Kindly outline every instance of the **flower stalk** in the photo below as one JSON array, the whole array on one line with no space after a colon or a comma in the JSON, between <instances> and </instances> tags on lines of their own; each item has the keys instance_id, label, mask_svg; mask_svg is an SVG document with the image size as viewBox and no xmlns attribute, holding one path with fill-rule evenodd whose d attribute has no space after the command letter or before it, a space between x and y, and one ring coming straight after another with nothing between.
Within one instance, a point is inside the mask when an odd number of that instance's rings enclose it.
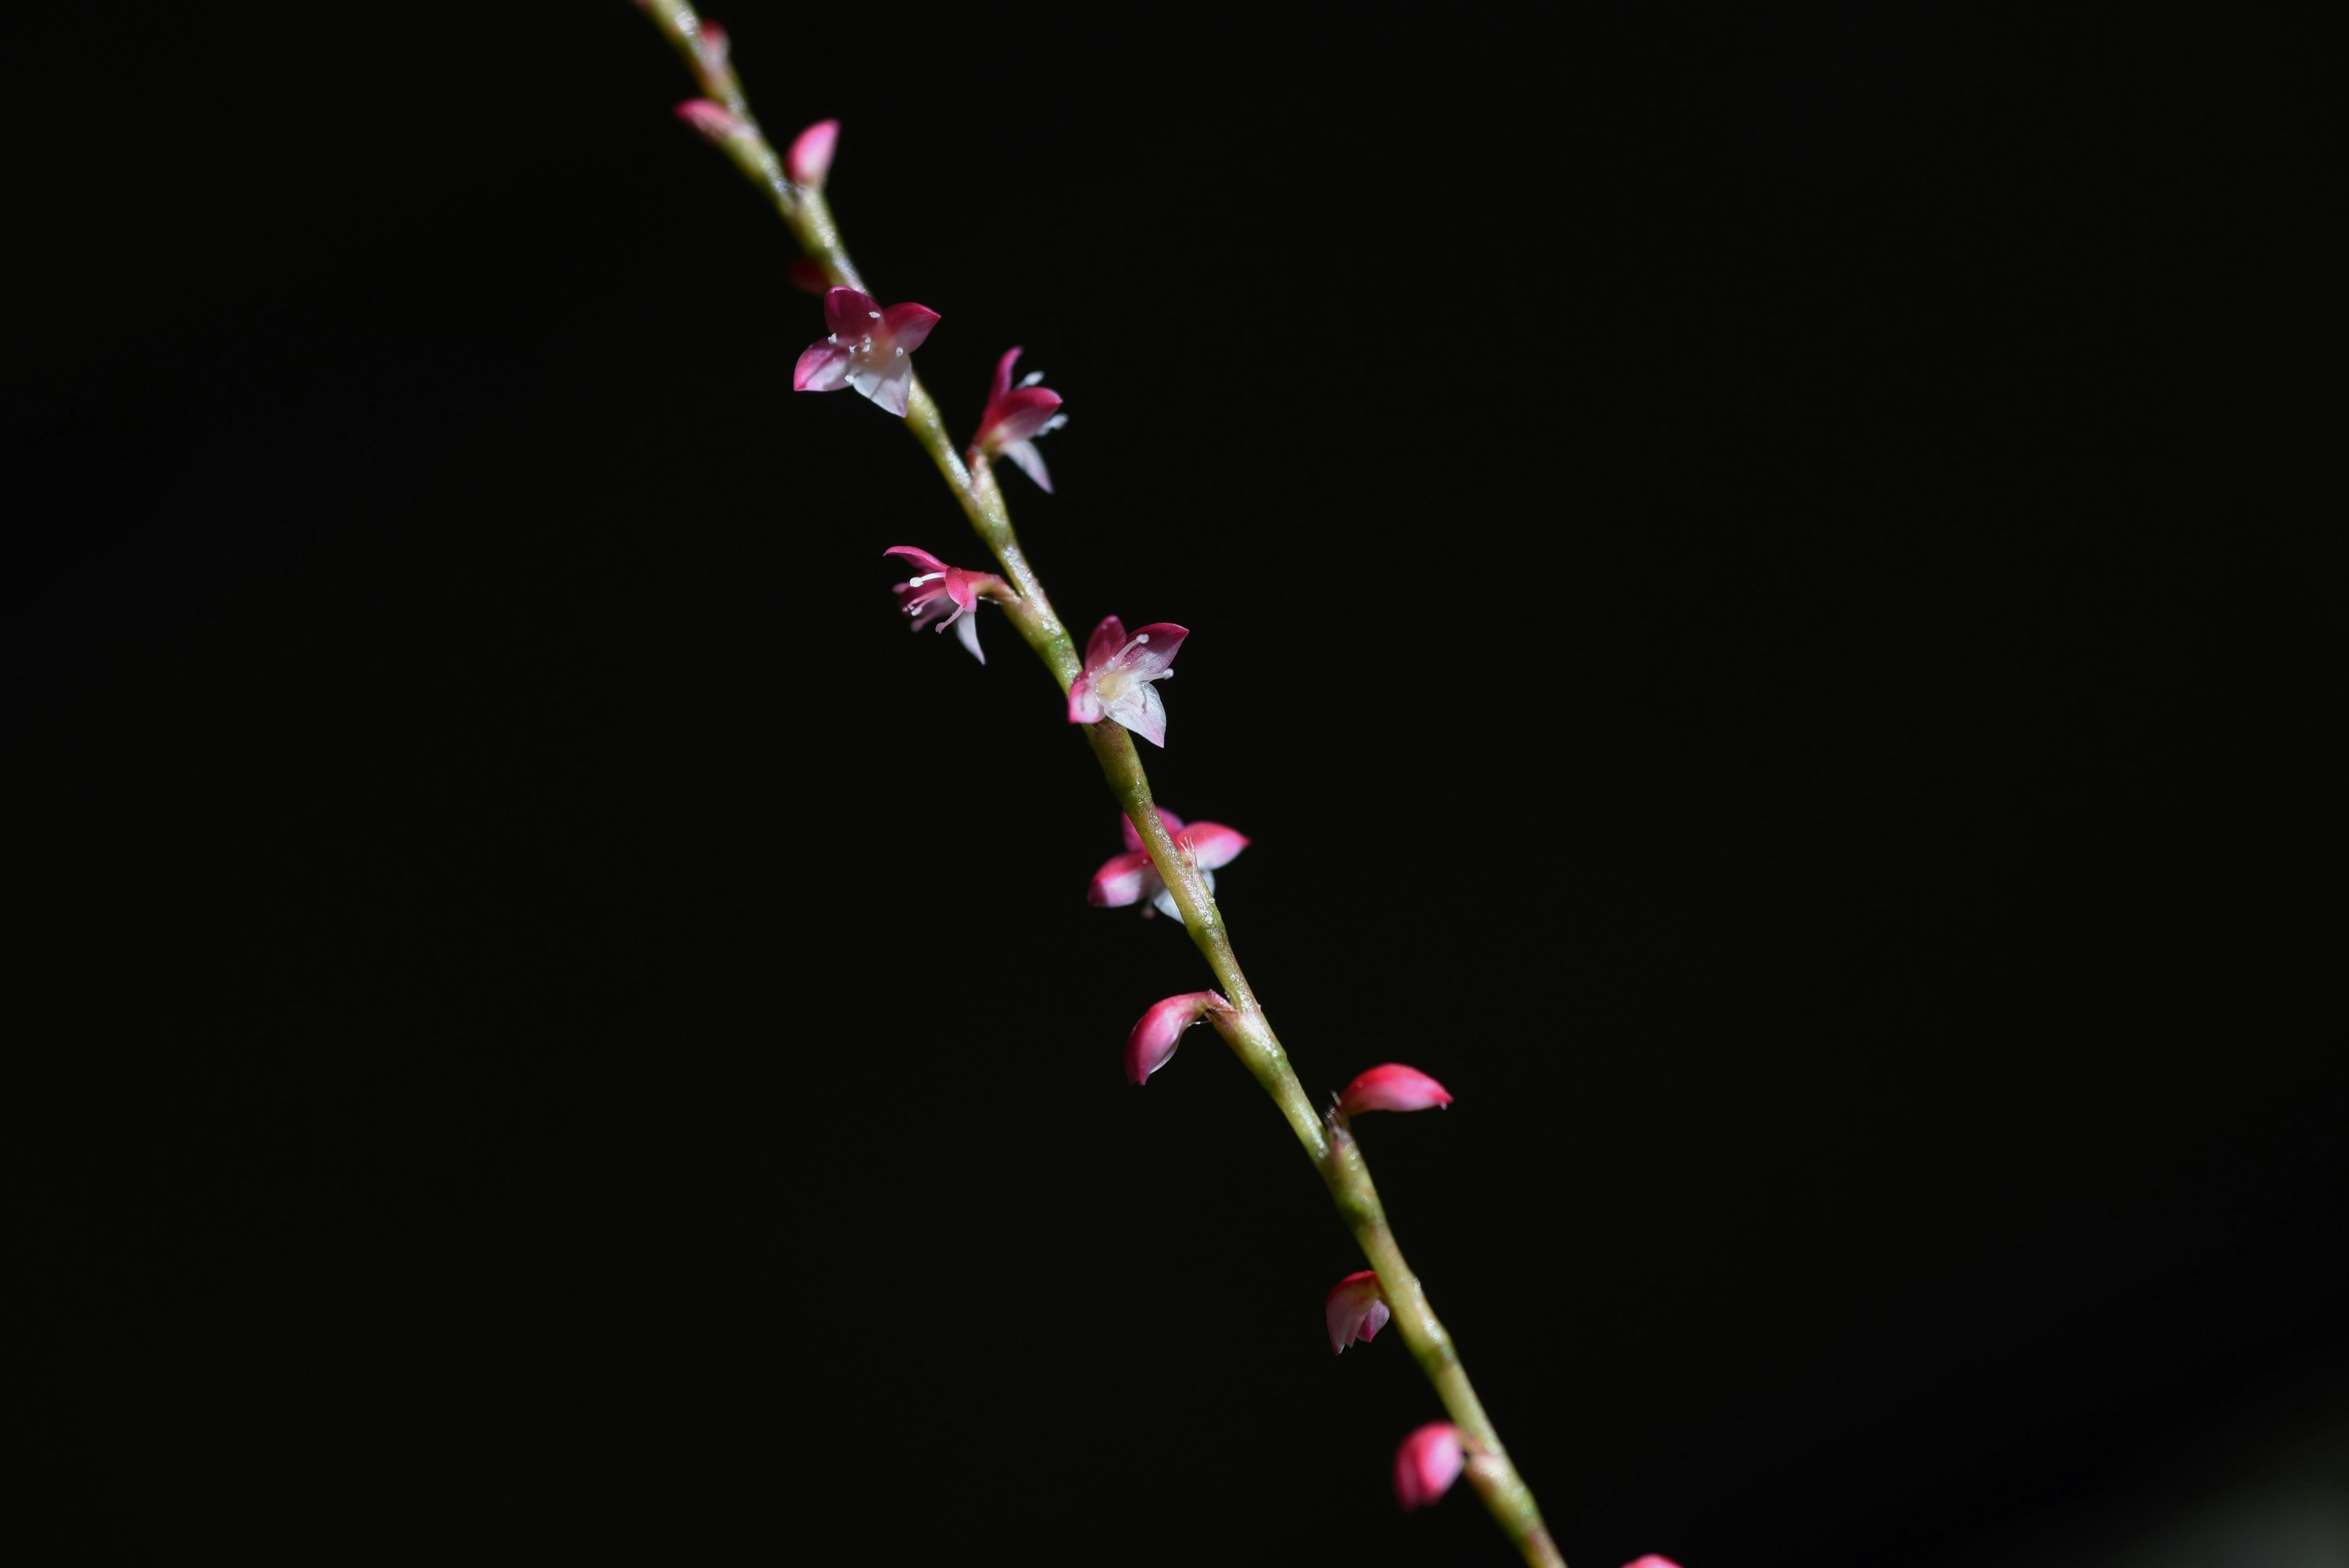
<instances>
[{"instance_id":1,"label":"flower stalk","mask_svg":"<svg viewBox=\"0 0 2349 1568\"><path fill-rule=\"evenodd\" d=\"M1220 989L1219 1006L1204 1014L1275 1103L1320 1176L1375 1276L1394 1328L1434 1388L1456 1431L1467 1477L1501 1528L1535 1568L1564 1568L1564 1561L1474 1389L1454 1343L1399 1248L1344 1109L1319 1111L1309 1098L1238 962L1206 871L1178 845L1158 810L1132 732L1111 717L1081 724L1108 784ZM721 124L705 111L679 111L720 147L768 197L829 286L871 294L848 253L820 184L795 181L751 114L728 57L724 35L701 20L685 0L636 0L679 51L727 119ZM909 367L905 377L904 422L941 473L980 540L996 558L1011 594L998 603L1067 695L1087 669L1020 547L991 462L968 462L950 438L933 399ZM825 130L822 161L828 166L833 132Z\"/></svg>"}]
</instances>

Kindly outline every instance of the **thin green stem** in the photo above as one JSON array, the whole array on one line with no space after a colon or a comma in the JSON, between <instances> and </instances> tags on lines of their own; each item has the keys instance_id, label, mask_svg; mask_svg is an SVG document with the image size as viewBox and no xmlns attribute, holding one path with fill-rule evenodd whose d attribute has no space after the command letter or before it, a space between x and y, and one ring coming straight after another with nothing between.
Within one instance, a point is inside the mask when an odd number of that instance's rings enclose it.
<instances>
[{"instance_id":1,"label":"thin green stem","mask_svg":"<svg viewBox=\"0 0 2349 1568\"><path fill-rule=\"evenodd\" d=\"M1239 1058L1275 1102L1327 1185L1342 1217L1379 1278L1396 1330L1435 1389L1469 1451L1468 1478L1495 1521L1535 1568L1566 1568L1562 1558L1472 1386L1453 1342L1397 1244L1356 1140L1343 1116L1316 1111L1237 962L1223 916L1199 866L1174 840L1158 814L1145 770L1128 730L1108 720L1083 727L1112 792L1139 834L1154 869L1171 892L1187 931L1233 1006L1214 1021ZM935 402L916 378L910 385L905 423L936 465L1019 598L1004 605L1009 618L1066 692L1081 670L1075 645L1023 553L989 464L966 464L947 435ZM724 149L748 177L766 192L804 251L836 285L866 291L820 190L792 184L750 113L730 67L716 76L708 71L700 22L685 0L643 0L643 5L711 93L744 124Z\"/></svg>"}]
</instances>

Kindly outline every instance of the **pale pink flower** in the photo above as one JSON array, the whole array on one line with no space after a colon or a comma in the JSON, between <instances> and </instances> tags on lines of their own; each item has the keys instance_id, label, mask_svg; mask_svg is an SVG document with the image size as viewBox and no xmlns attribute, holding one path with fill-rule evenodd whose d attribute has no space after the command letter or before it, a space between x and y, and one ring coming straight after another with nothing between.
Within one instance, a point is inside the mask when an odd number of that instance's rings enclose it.
<instances>
[{"instance_id":1,"label":"pale pink flower","mask_svg":"<svg viewBox=\"0 0 2349 1568\"><path fill-rule=\"evenodd\" d=\"M901 556L917 567L917 575L892 587L916 632L934 624L941 633L951 625L965 648L983 665L986 661L978 638L975 612L981 596L1002 598L1009 596L1009 587L996 574L972 572L952 566L916 546L896 546L885 551L885 556Z\"/></svg>"},{"instance_id":2,"label":"pale pink flower","mask_svg":"<svg viewBox=\"0 0 2349 1568\"><path fill-rule=\"evenodd\" d=\"M1002 356L996 370L989 397L968 455L972 467L997 454L1009 458L1045 492L1053 490L1046 468L1033 440L1066 424L1066 417L1059 412L1062 400L1059 395L1040 386L1041 372L1031 372L1013 387L1010 373L1023 349L1014 346Z\"/></svg>"},{"instance_id":3,"label":"pale pink flower","mask_svg":"<svg viewBox=\"0 0 2349 1568\"><path fill-rule=\"evenodd\" d=\"M1325 1317L1333 1353L1341 1354L1350 1342L1369 1343L1392 1316L1375 1271L1366 1270L1346 1275L1328 1295L1325 1300Z\"/></svg>"},{"instance_id":4,"label":"pale pink flower","mask_svg":"<svg viewBox=\"0 0 2349 1568\"><path fill-rule=\"evenodd\" d=\"M1109 859L1095 873L1089 887L1088 903L1097 907L1125 907L1147 899L1157 912L1182 923L1179 907L1151 863L1140 836L1130 820L1121 815L1120 827L1127 852ZM1185 827L1181 819L1160 807L1157 811L1179 851L1197 865L1210 892L1215 886L1214 870L1229 862L1251 841L1244 835L1220 823L1197 822Z\"/></svg>"},{"instance_id":5,"label":"pale pink flower","mask_svg":"<svg viewBox=\"0 0 2349 1568\"><path fill-rule=\"evenodd\" d=\"M868 295L852 288L833 287L823 297L828 335L809 346L799 358L794 374L795 390L823 392L850 387L901 418L906 414L911 381L910 354L924 342L940 315L918 304L901 304L883 309Z\"/></svg>"},{"instance_id":6,"label":"pale pink flower","mask_svg":"<svg viewBox=\"0 0 2349 1568\"><path fill-rule=\"evenodd\" d=\"M1394 1460L1394 1487L1400 1505L1406 1512L1432 1504L1440 1499L1462 1473L1465 1460L1458 1431L1451 1423L1438 1421L1416 1429L1401 1443Z\"/></svg>"},{"instance_id":7,"label":"pale pink flower","mask_svg":"<svg viewBox=\"0 0 2349 1568\"><path fill-rule=\"evenodd\" d=\"M1209 990L1167 997L1151 1007L1131 1032L1124 1054L1128 1082L1139 1086L1173 1058L1184 1032L1211 1015L1230 1010L1230 1003L1217 992Z\"/></svg>"},{"instance_id":8,"label":"pale pink flower","mask_svg":"<svg viewBox=\"0 0 2349 1568\"><path fill-rule=\"evenodd\" d=\"M1069 691L1069 717L1071 723L1095 723L1108 718L1163 748L1166 715L1154 683L1171 676L1171 664L1187 634L1186 628L1169 623L1151 624L1128 635L1120 618L1111 614L1095 628L1086 646L1082 671Z\"/></svg>"},{"instance_id":9,"label":"pale pink flower","mask_svg":"<svg viewBox=\"0 0 2349 1568\"><path fill-rule=\"evenodd\" d=\"M835 119L826 119L810 125L796 137L785 156L785 170L788 177L795 185L820 190L824 183L835 152L841 123Z\"/></svg>"},{"instance_id":10,"label":"pale pink flower","mask_svg":"<svg viewBox=\"0 0 2349 1568\"><path fill-rule=\"evenodd\" d=\"M1413 1111L1448 1106L1454 1097L1436 1080L1408 1066L1392 1063L1375 1067L1358 1076L1340 1095L1338 1108L1340 1113L1350 1117L1366 1110Z\"/></svg>"}]
</instances>

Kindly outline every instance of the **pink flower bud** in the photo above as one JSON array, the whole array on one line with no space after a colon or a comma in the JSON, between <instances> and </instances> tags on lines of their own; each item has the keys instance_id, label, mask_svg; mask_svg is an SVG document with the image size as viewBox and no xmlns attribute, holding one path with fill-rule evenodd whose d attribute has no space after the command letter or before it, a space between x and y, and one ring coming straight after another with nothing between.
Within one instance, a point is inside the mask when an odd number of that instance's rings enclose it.
<instances>
[{"instance_id":1,"label":"pink flower bud","mask_svg":"<svg viewBox=\"0 0 2349 1568\"><path fill-rule=\"evenodd\" d=\"M1408 1066L1392 1063L1375 1067L1360 1075L1340 1095L1338 1109L1349 1117L1366 1110L1413 1111L1448 1106L1454 1097L1437 1081Z\"/></svg>"},{"instance_id":2,"label":"pink flower bud","mask_svg":"<svg viewBox=\"0 0 2349 1568\"><path fill-rule=\"evenodd\" d=\"M1464 1467L1464 1456L1457 1430L1451 1423L1439 1421L1425 1425L1411 1433L1398 1449L1394 1462L1394 1487L1400 1505L1407 1512L1437 1501L1457 1479Z\"/></svg>"},{"instance_id":3,"label":"pink flower bud","mask_svg":"<svg viewBox=\"0 0 2349 1568\"><path fill-rule=\"evenodd\" d=\"M1347 1275L1329 1294L1325 1301L1325 1315L1333 1353L1342 1354L1348 1344L1356 1341L1369 1343L1392 1316L1374 1271L1365 1270Z\"/></svg>"},{"instance_id":4,"label":"pink flower bud","mask_svg":"<svg viewBox=\"0 0 2349 1568\"><path fill-rule=\"evenodd\" d=\"M1173 1058L1183 1034L1210 1014L1229 1009L1230 1004L1219 993L1211 990L1166 997L1150 1008L1131 1032L1124 1054L1129 1082L1139 1086Z\"/></svg>"},{"instance_id":5,"label":"pink flower bud","mask_svg":"<svg viewBox=\"0 0 2349 1568\"><path fill-rule=\"evenodd\" d=\"M1679 1568L1678 1564L1662 1556L1651 1553L1643 1556L1630 1563L1625 1564L1623 1568Z\"/></svg>"},{"instance_id":6,"label":"pink flower bud","mask_svg":"<svg viewBox=\"0 0 2349 1568\"><path fill-rule=\"evenodd\" d=\"M696 98L678 104L675 109L677 116L715 144L722 145L747 129L745 123L721 105L708 98Z\"/></svg>"},{"instance_id":7,"label":"pink flower bud","mask_svg":"<svg viewBox=\"0 0 2349 1568\"><path fill-rule=\"evenodd\" d=\"M809 126L794 139L786 156L785 164L787 176L794 184L820 189L824 183L835 152L841 123L835 119L826 119Z\"/></svg>"}]
</instances>

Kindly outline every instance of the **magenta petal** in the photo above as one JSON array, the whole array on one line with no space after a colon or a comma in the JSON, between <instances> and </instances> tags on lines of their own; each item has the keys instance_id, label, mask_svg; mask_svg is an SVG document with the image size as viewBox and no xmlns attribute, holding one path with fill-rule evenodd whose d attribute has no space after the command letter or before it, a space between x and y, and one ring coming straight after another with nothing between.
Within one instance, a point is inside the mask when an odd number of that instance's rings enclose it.
<instances>
[{"instance_id":1,"label":"magenta petal","mask_svg":"<svg viewBox=\"0 0 2349 1568\"><path fill-rule=\"evenodd\" d=\"M742 122L722 106L708 98L696 98L678 104L674 108L677 116L712 142L721 142L743 129Z\"/></svg>"},{"instance_id":2,"label":"magenta petal","mask_svg":"<svg viewBox=\"0 0 2349 1568\"><path fill-rule=\"evenodd\" d=\"M823 340L810 346L798 359L794 371L794 390L824 392L840 389L848 384L852 357L849 351Z\"/></svg>"},{"instance_id":3,"label":"magenta petal","mask_svg":"<svg viewBox=\"0 0 2349 1568\"><path fill-rule=\"evenodd\" d=\"M1129 852L1141 852L1143 848L1142 837L1130 818L1121 814L1119 820L1120 830ZM1183 820L1162 807L1154 807L1170 836L1181 834L1185 826Z\"/></svg>"},{"instance_id":4,"label":"magenta petal","mask_svg":"<svg viewBox=\"0 0 2349 1568\"><path fill-rule=\"evenodd\" d=\"M1088 889L1088 903L1096 907L1124 907L1140 902L1155 879L1145 854L1135 852L1111 858L1097 870Z\"/></svg>"},{"instance_id":5,"label":"magenta petal","mask_svg":"<svg viewBox=\"0 0 2349 1568\"><path fill-rule=\"evenodd\" d=\"M1018 346L1006 352L999 360L990 387L988 408L990 417L997 403L1002 400L1011 387L1013 368L1023 349Z\"/></svg>"},{"instance_id":6,"label":"magenta petal","mask_svg":"<svg viewBox=\"0 0 2349 1568\"><path fill-rule=\"evenodd\" d=\"M1032 387L1017 389L990 403L988 412L989 423L988 438L999 450L1013 443L1027 441L1040 433L1061 406L1063 399L1047 387Z\"/></svg>"},{"instance_id":7,"label":"magenta petal","mask_svg":"<svg viewBox=\"0 0 2349 1568\"><path fill-rule=\"evenodd\" d=\"M1088 640L1083 659L1084 668L1088 671L1099 670L1125 643L1127 638L1121 618L1113 614L1104 618L1096 627Z\"/></svg>"},{"instance_id":8,"label":"magenta petal","mask_svg":"<svg viewBox=\"0 0 2349 1568\"><path fill-rule=\"evenodd\" d=\"M1196 864L1203 870L1217 869L1226 864L1251 843L1247 837L1222 824L1211 822L1196 822L1187 831L1184 841L1191 851Z\"/></svg>"},{"instance_id":9,"label":"magenta petal","mask_svg":"<svg viewBox=\"0 0 2349 1568\"><path fill-rule=\"evenodd\" d=\"M1348 1344L1359 1340L1367 1342L1386 1320L1388 1314L1375 1271L1366 1270L1349 1274L1334 1286L1325 1298L1325 1320L1333 1353L1341 1354ZM1377 1324L1367 1322L1375 1311Z\"/></svg>"},{"instance_id":10,"label":"magenta petal","mask_svg":"<svg viewBox=\"0 0 2349 1568\"><path fill-rule=\"evenodd\" d=\"M859 339L874 328L874 320L878 308L872 297L855 289L842 286L830 289L824 296L824 312L829 332Z\"/></svg>"},{"instance_id":11,"label":"magenta petal","mask_svg":"<svg viewBox=\"0 0 2349 1568\"><path fill-rule=\"evenodd\" d=\"M1348 1116L1369 1110L1413 1111L1448 1106L1454 1097L1431 1077L1402 1064L1389 1063L1364 1071L1340 1096L1339 1109Z\"/></svg>"},{"instance_id":12,"label":"magenta petal","mask_svg":"<svg viewBox=\"0 0 2349 1568\"><path fill-rule=\"evenodd\" d=\"M917 304L907 303L889 306L884 311L879 335L885 335L894 346L910 355L923 344L940 317L939 314Z\"/></svg>"},{"instance_id":13,"label":"magenta petal","mask_svg":"<svg viewBox=\"0 0 2349 1568\"><path fill-rule=\"evenodd\" d=\"M1211 1006L1225 1003L1219 993L1210 991L1170 996L1153 1006L1130 1033L1124 1056L1129 1082L1138 1086L1170 1061L1179 1046L1182 1034L1200 1021Z\"/></svg>"},{"instance_id":14,"label":"magenta petal","mask_svg":"<svg viewBox=\"0 0 2349 1568\"><path fill-rule=\"evenodd\" d=\"M1046 466L1031 441L1016 441L1002 449L1002 454L1012 461L1044 492L1052 493L1053 490Z\"/></svg>"},{"instance_id":15,"label":"magenta petal","mask_svg":"<svg viewBox=\"0 0 2349 1568\"><path fill-rule=\"evenodd\" d=\"M1070 723L1088 724L1099 722L1102 717L1102 706L1093 692L1090 674L1081 674L1072 683L1068 695Z\"/></svg>"},{"instance_id":16,"label":"magenta petal","mask_svg":"<svg viewBox=\"0 0 2349 1568\"><path fill-rule=\"evenodd\" d=\"M1399 1503L1406 1512L1438 1501L1464 1469L1464 1456L1456 1429L1447 1422L1433 1422L1413 1431L1399 1447L1394 1462L1394 1485Z\"/></svg>"},{"instance_id":17,"label":"magenta petal","mask_svg":"<svg viewBox=\"0 0 2349 1568\"><path fill-rule=\"evenodd\" d=\"M1170 623L1157 623L1140 627L1128 641L1135 645L1123 661L1124 667L1143 681L1160 678L1171 665L1187 634L1187 628Z\"/></svg>"},{"instance_id":18,"label":"magenta petal","mask_svg":"<svg viewBox=\"0 0 2349 1568\"><path fill-rule=\"evenodd\" d=\"M927 552L913 546L895 546L885 551L885 556L900 556L914 563L924 573L943 573L951 570L947 563Z\"/></svg>"},{"instance_id":19,"label":"magenta petal","mask_svg":"<svg viewBox=\"0 0 2349 1568\"><path fill-rule=\"evenodd\" d=\"M1679 1568L1678 1564L1662 1556L1651 1553L1643 1556L1630 1563L1624 1564L1624 1568Z\"/></svg>"},{"instance_id":20,"label":"magenta petal","mask_svg":"<svg viewBox=\"0 0 2349 1568\"><path fill-rule=\"evenodd\" d=\"M840 127L838 119L826 119L809 126L795 138L786 155L786 173L793 182L806 186L821 186L826 178L835 152Z\"/></svg>"}]
</instances>

